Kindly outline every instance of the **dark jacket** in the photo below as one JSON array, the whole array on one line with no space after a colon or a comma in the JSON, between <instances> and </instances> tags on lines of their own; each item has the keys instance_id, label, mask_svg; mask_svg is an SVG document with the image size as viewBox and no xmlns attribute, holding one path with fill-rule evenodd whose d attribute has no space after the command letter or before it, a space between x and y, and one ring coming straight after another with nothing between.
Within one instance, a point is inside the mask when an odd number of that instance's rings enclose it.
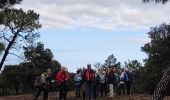
<instances>
[{"instance_id":1,"label":"dark jacket","mask_svg":"<svg viewBox=\"0 0 170 100\"><path fill-rule=\"evenodd\" d=\"M111 71L108 75L108 84L115 84L116 82L116 77L113 71Z\"/></svg>"},{"instance_id":2,"label":"dark jacket","mask_svg":"<svg viewBox=\"0 0 170 100\"><path fill-rule=\"evenodd\" d=\"M52 89L52 78L50 77L48 77L45 79L46 83L44 84L48 86L46 87L48 91L51 91Z\"/></svg>"}]
</instances>

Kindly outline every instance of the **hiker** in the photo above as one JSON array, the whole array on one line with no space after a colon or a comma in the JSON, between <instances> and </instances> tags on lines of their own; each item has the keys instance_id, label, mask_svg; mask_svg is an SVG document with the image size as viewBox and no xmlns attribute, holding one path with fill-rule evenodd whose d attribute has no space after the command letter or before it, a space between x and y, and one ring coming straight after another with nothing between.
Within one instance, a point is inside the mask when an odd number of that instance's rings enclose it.
<instances>
[{"instance_id":1,"label":"hiker","mask_svg":"<svg viewBox=\"0 0 170 100\"><path fill-rule=\"evenodd\" d=\"M106 66L103 66L103 71L104 69L105 75L105 79L104 88L105 96L107 96L109 92L109 88L108 79L108 73L109 73L107 68L104 68Z\"/></svg>"},{"instance_id":2,"label":"hiker","mask_svg":"<svg viewBox=\"0 0 170 100\"><path fill-rule=\"evenodd\" d=\"M119 84L119 95L125 95L125 80L124 82L125 74L124 69L120 69L120 74L119 79L120 77Z\"/></svg>"},{"instance_id":3,"label":"hiker","mask_svg":"<svg viewBox=\"0 0 170 100\"><path fill-rule=\"evenodd\" d=\"M99 78L100 76L100 93L102 98L103 96L103 95L105 88L104 90L105 86L105 81L106 79L105 72L102 68L100 71Z\"/></svg>"},{"instance_id":4,"label":"hiker","mask_svg":"<svg viewBox=\"0 0 170 100\"><path fill-rule=\"evenodd\" d=\"M94 81L95 75L92 69L91 68L91 64L89 64L88 63L87 68L84 72L83 77L85 88L85 99L87 100L91 100L93 97L93 87L92 86L94 85L92 85Z\"/></svg>"},{"instance_id":5,"label":"hiker","mask_svg":"<svg viewBox=\"0 0 170 100\"><path fill-rule=\"evenodd\" d=\"M120 80L119 76L120 76L118 72L118 69L115 68L115 74L114 72L116 80L114 86L114 90L116 95L119 95L119 78Z\"/></svg>"},{"instance_id":6,"label":"hiker","mask_svg":"<svg viewBox=\"0 0 170 100\"><path fill-rule=\"evenodd\" d=\"M69 80L67 69L64 67L62 67L60 72L58 72L57 76L56 74L56 79L58 83L59 87L59 100L61 100L63 98L65 100L66 100L67 91L68 85L68 78Z\"/></svg>"},{"instance_id":7,"label":"hiker","mask_svg":"<svg viewBox=\"0 0 170 100\"><path fill-rule=\"evenodd\" d=\"M100 80L100 75L101 71L100 73L100 68L99 68L95 75L96 88L96 98L97 98L100 92L101 86L101 81L100 83L101 78Z\"/></svg>"},{"instance_id":8,"label":"hiker","mask_svg":"<svg viewBox=\"0 0 170 100\"><path fill-rule=\"evenodd\" d=\"M125 77L124 79L125 81L126 86L125 84L126 87L127 95L130 95L131 87L132 82L133 80L133 76L131 72L126 69L125 70L125 76L124 74Z\"/></svg>"},{"instance_id":9,"label":"hiker","mask_svg":"<svg viewBox=\"0 0 170 100\"><path fill-rule=\"evenodd\" d=\"M74 78L76 88L76 92L75 95L76 93L76 98L80 98L80 93L82 81L82 77L81 72L80 70L77 70L77 73L75 77Z\"/></svg>"},{"instance_id":10,"label":"hiker","mask_svg":"<svg viewBox=\"0 0 170 100\"><path fill-rule=\"evenodd\" d=\"M43 100L48 100L48 92L52 90L52 84L51 73L51 69L47 69L47 72L42 73L42 75L41 76L36 78L35 85L37 89L37 92L35 98L32 100L36 100L38 98L42 91L43 91L44 95L43 93Z\"/></svg>"},{"instance_id":11,"label":"hiker","mask_svg":"<svg viewBox=\"0 0 170 100\"><path fill-rule=\"evenodd\" d=\"M115 77L114 71L112 67L112 65L109 69L108 79L109 89L109 96L110 98L114 97L115 93L114 95L113 85L114 85L116 80Z\"/></svg>"},{"instance_id":12,"label":"hiker","mask_svg":"<svg viewBox=\"0 0 170 100\"><path fill-rule=\"evenodd\" d=\"M97 98L97 85L99 85L98 82L99 82L98 78L99 78L97 75L96 71L94 69L92 73L93 75L94 73L94 79L92 81L92 85L93 93L92 91L93 95L92 93L93 97L92 95L93 99L95 99Z\"/></svg>"}]
</instances>

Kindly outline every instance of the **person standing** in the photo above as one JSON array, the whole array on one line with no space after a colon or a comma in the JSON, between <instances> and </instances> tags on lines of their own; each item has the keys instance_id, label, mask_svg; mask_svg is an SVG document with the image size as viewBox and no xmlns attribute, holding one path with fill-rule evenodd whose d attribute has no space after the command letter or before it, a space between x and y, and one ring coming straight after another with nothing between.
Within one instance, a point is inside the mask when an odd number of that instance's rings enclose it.
<instances>
[{"instance_id":1,"label":"person standing","mask_svg":"<svg viewBox=\"0 0 170 100\"><path fill-rule=\"evenodd\" d=\"M51 73L51 69L47 69L47 72L42 73L41 77L38 77L35 83L36 86L38 90L34 99L32 100L37 100L37 99L43 90L44 95L43 93L43 100L48 100L48 93L51 89L52 91L52 84Z\"/></svg>"},{"instance_id":2,"label":"person standing","mask_svg":"<svg viewBox=\"0 0 170 100\"><path fill-rule=\"evenodd\" d=\"M58 72L58 74L56 76L56 80L58 81L59 89L59 100L61 100L63 98L65 100L66 100L67 91L68 85L68 78L69 80L67 69L64 67L62 67L60 72Z\"/></svg>"},{"instance_id":3,"label":"person standing","mask_svg":"<svg viewBox=\"0 0 170 100\"><path fill-rule=\"evenodd\" d=\"M110 68L109 69L108 79L109 89L109 94L110 92L109 96L110 98L114 97L114 93L113 86L115 82L115 75L112 67Z\"/></svg>"},{"instance_id":4,"label":"person standing","mask_svg":"<svg viewBox=\"0 0 170 100\"><path fill-rule=\"evenodd\" d=\"M106 79L105 72L102 68L99 75L100 79L100 93L102 98L103 96L103 95L105 88L105 81Z\"/></svg>"},{"instance_id":5,"label":"person standing","mask_svg":"<svg viewBox=\"0 0 170 100\"><path fill-rule=\"evenodd\" d=\"M99 68L95 75L96 87L96 98L97 98L100 92L101 86L101 84L100 79L101 81L100 76L101 70Z\"/></svg>"},{"instance_id":6,"label":"person standing","mask_svg":"<svg viewBox=\"0 0 170 100\"><path fill-rule=\"evenodd\" d=\"M82 78L81 71L79 70L77 70L77 73L75 77L74 78L76 88L76 92L75 95L76 93L76 98L80 98L80 94L81 88Z\"/></svg>"},{"instance_id":7,"label":"person standing","mask_svg":"<svg viewBox=\"0 0 170 100\"><path fill-rule=\"evenodd\" d=\"M108 80L108 76L109 72L107 71L109 71L107 67L106 69L104 65L103 68L105 74L105 78L104 87L105 96L107 96L109 92L109 87Z\"/></svg>"},{"instance_id":8,"label":"person standing","mask_svg":"<svg viewBox=\"0 0 170 100\"><path fill-rule=\"evenodd\" d=\"M83 78L85 86L85 99L87 100L91 100L93 97L93 84L95 76L95 74L93 70L91 68L91 64L88 64L87 67L88 68L84 71Z\"/></svg>"},{"instance_id":9,"label":"person standing","mask_svg":"<svg viewBox=\"0 0 170 100\"><path fill-rule=\"evenodd\" d=\"M127 95L130 95L131 87L132 82L134 78L133 77L132 73L130 71L126 70L125 71L125 79L124 77L126 86Z\"/></svg>"},{"instance_id":10,"label":"person standing","mask_svg":"<svg viewBox=\"0 0 170 100\"><path fill-rule=\"evenodd\" d=\"M116 80L115 82L114 89L116 95L119 95L119 81L120 77L118 76L120 76L118 70L119 72L119 70L115 68L115 74L114 72Z\"/></svg>"},{"instance_id":11,"label":"person standing","mask_svg":"<svg viewBox=\"0 0 170 100\"><path fill-rule=\"evenodd\" d=\"M124 69L120 69L120 75L119 88L119 95L125 95L125 80L124 82L125 74Z\"/></svg>"}]
</instances>

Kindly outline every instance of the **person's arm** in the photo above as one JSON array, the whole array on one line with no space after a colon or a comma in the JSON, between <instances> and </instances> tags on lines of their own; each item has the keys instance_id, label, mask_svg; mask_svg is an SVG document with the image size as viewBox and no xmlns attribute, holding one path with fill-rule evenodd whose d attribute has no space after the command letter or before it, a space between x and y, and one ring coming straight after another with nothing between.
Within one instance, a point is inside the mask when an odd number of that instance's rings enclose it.
<instances>
[{"instance_id":1,"label":"person's arm","mask_svg":"<svg viewBox=\"0 0 170 100\"><path fill-rule=\"evenodd\" d=\"M85 73L86 75L86 70L85 70L82 75L82 81L84 84L85 80L85 75L86 77Z\"/></svg>"},{"instance_id":2,"label":"person's arm","mask_svg":"<svg viewBox=\"0 0 170 100\"><path fill-rule=\"evenodd\" d=\"M69 74L67 72L65 73L66 75L65 81L68 81L69 79Z\"/></svg>"},{"instance_id":3,"label":"person's arm","mask_svg":"<svg viewBox=\"0 0 170 100\"><path fill-rule=\"evenodd\" d=\"M75 75L74 80L75 82L77 78L77 75Z\"/></svg>"}]
</instances>

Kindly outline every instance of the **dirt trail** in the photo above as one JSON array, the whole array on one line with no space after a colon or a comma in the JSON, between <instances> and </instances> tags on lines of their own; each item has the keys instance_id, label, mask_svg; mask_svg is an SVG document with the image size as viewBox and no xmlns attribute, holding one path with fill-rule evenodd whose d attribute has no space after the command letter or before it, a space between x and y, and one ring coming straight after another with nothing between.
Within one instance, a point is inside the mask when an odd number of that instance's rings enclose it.
<instances>
[{"instance_id":1,"label":"dirt trail","mask_svg":"<svg viewBox=\"0 0 170 100\"><path fill-rule=\"evenodd\" d=\"M102 98L99 97L95 100L151 100L151 96L138 95L135 95L131 96L116 96L113 98L104 97ZM0 100L32 100L33 98L33 96L29 94L28 95L24 95L12 96L8 96L0 97ZM52 94L51 92L49 95L49 100L58 100L58 93L55 92L55 93ZM68 97L67 100L76 100L74 94L74 92L69 92L67 96ZM170 97L167 97L163 100L170 100ZM42 100L42 96L40 96L38 100ZM79 100L83 100L81 99L76 99Z\"/></svg>"}]
</instances>

